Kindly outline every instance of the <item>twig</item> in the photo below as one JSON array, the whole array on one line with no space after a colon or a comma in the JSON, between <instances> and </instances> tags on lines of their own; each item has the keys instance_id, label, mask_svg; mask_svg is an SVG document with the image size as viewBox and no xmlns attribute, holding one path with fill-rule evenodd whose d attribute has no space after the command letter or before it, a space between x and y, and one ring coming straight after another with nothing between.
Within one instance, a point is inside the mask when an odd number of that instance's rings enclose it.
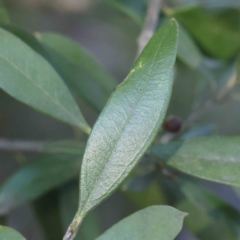
<instances>
[{"instance_id":1,"label":"twig","mask_svg":"<svg viewBox=\"0 0 240 240\"><path fill-rule=\"evenodd\" d=\"M26 152L44 154L42 153L53 154L71 154L78 155L83 153L86 146L84 142L77 140L66 139L62 140L52 141L34 141L10 140L2 138L0 138L0 152Z\"/></svg>"},{"instance_id":2,"label":"twig","mask_svg":"<svg viewBox=\"0 0 240 240\"><path fill-rule=\"evenodd\" d=\"M147 44L148 42L154 34L157 24L162 3L162 0L149 0L149 3L145 20L143 28L141 33L138 38L137 42L138 44L138 48L137 57L139 56Z\"/></svg>"},{"instance_id":3,"label":"twig","mask_svg":"<svg viewBox=\"0 0 240 240\"><path fill-rule=\"evenodd\" d=\"M17 151L30 152L42 152L44 148L45 144L42 142L26 141L14 140L0 139L0 151L9 152Z\"/></svg>"},{"instance_id":4,"label":"twig","mask_svg":"<svg viewBox=\"0 0 240 240\"><path fill-rule=\"evenodd\" d=\"M63 240L74 240L75 237L82 222L83 218L83 216L82 218L78 212L77 213L74 218L72 222L68 228L66 233L63 238Z\"/></svg>"}]
</instances>

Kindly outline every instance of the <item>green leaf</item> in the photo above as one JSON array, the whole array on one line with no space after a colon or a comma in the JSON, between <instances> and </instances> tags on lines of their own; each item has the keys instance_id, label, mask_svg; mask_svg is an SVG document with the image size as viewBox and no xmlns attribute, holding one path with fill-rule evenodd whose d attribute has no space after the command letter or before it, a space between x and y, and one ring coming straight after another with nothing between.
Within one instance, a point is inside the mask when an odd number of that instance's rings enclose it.
<instances>
[{"instance_id":1,"label":"green leaf","mask_svg":"<svg viewBox=\"0 0 240 240\"><path fill-rule=\"evenodd\" d=\"M165 193L157 183L156 180L149 188L141 192L135 192L127 190L123 191L124 195L137 207L141 209L147 207L154 205L164 205L167 203L165 195Z\"/></svg>"},{"instance_id":2,"label":"green leaf","mask_svg":"<svg viewBox=\"0 0 240 240\"><path fill-rule=\"evenodd\" d=\"M175 66L176 75L174 79L174 83L173 87L172 94L167 113L167 116L177 116L183 119L187 118L192 111L194 101L196 85L196 77L197 73L193 70L188 67L184 64L180 62L177 62Z\"/></svg>"},{"instance_id":3,"label":"green leaf","mask_svg":"<svg viewBox=\"0 0 240 240\"><path fill-rule=\"evenodd\" d=\"M32 202L31 206L34 211L34 215L38 222L44 235L46 240L49 239L49 240L54 239L61 239L63 234L63 230L62 226L61 219L58 202L59 200L58 192L59 194L59 189L54 189L45 194Z\"/></svg>"},{"instance_id":4,"label":"green leaf","mask_svg":"<svg viewBox=\"0 0 240 240\"><path fill-rule=\"evenodd\" d=\"M111 240L115 239L122 240L130 239L133 240L147 240L145 239L157 240L161 239L168 240L174 240L182 228L183 220L187 214L179 211L171 207L165 206L151 206L135 213L116 224L96 240Z\"/></svg>"},{"instance_id":5,"label":"green leaf","mask_svg":"<svg viewBox=\"0 0 240 240\"><path fill-rule=\"evenodd\" d=\"M201 188L198 184L194 184L189 182L182 185L181 189L182 191L189 200L191 202L203 211L209 213L212 219L213 218L215 223L218 222L218 223L222 222L225 226L226 229L230 229L230 231L231 235L236 237L233 239L237 239L240 235L239 225L240 217L240 213L234 208L221 199L202 187ZM224 238L227 239L229 238Z\"/></svg>"},{"instance_id":6,"label":"green leaf","mask_svg":"<svg viewBox=\"0 0 240 240\"><path fill-rule=\"evenodd\" d=\"M0 214L6 214L14 208L20 205L24 202L33 200L45 193L51 189L55 188L67 181L68 181L76 176L79 170L80 166L79 156L74 156L68 157L63 155L62 157L54 156L48 157L25 166L8 179L0 188Z\"/></svg>"},{"instance_id":7,"label":"green leaf","mask_svg":"<svg viewBox=\"0 0 240 240\"><path fill-rule=\"evenodd\" d=\"M19 38L35 51L41 55L46 59L48 58L48 56L44 48L35 37L31 34L21 29L11 25L2 24L1 27L15 35L15 36Z\"/></svg>"},{"instance_id":8,"label":"green leaf","mask_svg":"<svg viewBox=\"0 0 240 240\"><path fill-rule=\"evenodd\" d=\"M203 48L212 56L216 58L228 58L234 56L240 48L240 21L239 12L236 10L229 10L218 12L208 12L200 8L195 8L174 14L174 17L182 24L201 46Z\"/></svg>"},{"instance_id":9,"label":"green leaf","mask_svg":"<svg viewBox=\"0 0 240 240\"><path fill-rule=\"evenodd\" d=\"M206 214L205 210L196 204L193 204L193 203L186 200L177 205L177 207L182 211L187 211L189 214L185 221L185 227L193 233L197 238L198 239L211 240L215 239L220 240L238 240L239 238L235 235L234 235L230 225L231 223L231 219L228 219L230 224L226 224L228 223L222 220L224 219L218 219L218 215L217 213L215 218L214 218L207 213ZM214 212L210 215L214 215L215 211L212 211ZM223 209L219 209L220 212Z\"/></svg>"},{"instance_id":10,"label":"green leaf","mask_svg":"<svg viewBox=\"0 0 240 240\"><path fill-rule=\"evenodd\" d=\"M178 58L189 67L192 69L195 69L201 65L203 60L203 57L200 51L190 35L185 29L184 27L180 25L179 31L179 35L178 54Z\"/></svg>"},{"instance_id":11,"label":"green leaf","mask_svg":"<svg viewBox=\"0 0 240 240\"><path fill-rule=\"evenodd\" d=\"M116 0L105 0L103 1L117 9L129 17L140 26L141 26L143 22L143 18L141 18L141 16L143 12L142 10L145 9L146 6L146 2L141 0L133 0L129 1L121 0L120 1Z\"/></svg>"},{"instance_id":12,"label":"green leaf","mask_svg":"<svg viewBox=\"0 0 240 240\"><path fill-rule=\"evenodd\" d=\"M27 240L22 236L16 231L15 230L8 227L0 226L0 239L3 240Z\"/></svg>"},{"instance_id":13,"label":"green leaf","mask_svg":"<svg viewBox=\"0 0 240 240\"><path fill-rule=\"evenodd\" d=\"M7 11L4 7L2 1L0 1L0 24L10 24L10 21L9 16Z\"/></svg>"},{"instance_id":14,"label":"green leaf","mask_svg":"<svg viewBox=\"0 0 240 240\"><path fill-rule=\"evenodd\" d=\"M210 9L227 8L236 8L240 9L240 4L239 0L197 0L168 0L166 3L168 7L171 7L171 10L167 9L167 11L182 11L188 8L194 7L198 6L199 7Z\"/></svg>"},{"instance_id":15,"label":"green leaf","mask_svg":"<svg viewBox=\"0 0 240 240\"><path fill-rule=\"evenodd\" d=\"M240 80L240 53L237 58L237 64L236 62L237 66L237 81L239 84Z\"/></svg>"},{"instance_id":16,"label":"green leaf","mask_svg":"<svg viewBox=\"0 0 240 240\"><path fill-rule=\"evenodd\" d=\"M59 153L70 154L78 155L82 156L84 152L86 145L86 144L81 141L73 140L58 140L60 141L49 142L45 144L43 144L41 151L42 152L50 154L61 154Z\"/></svg>"},{"instance_id":17,"label":"green leaf","mask_svg":"<svg viewBox=\"0 0 240 240\"><path fill-rule=\"evenodd\" d=\"M80 96L85 100L93 107L100 112L105 105L110 95L113 91L117 84L113 77L109 75L107 71L96 61L94 57L83 48L76 42L66 37L62 36L58 34L50 33L44 33L42 34L37 34L37 37L42 45L49 56L49 60L51 64L52 64L72 90L79 96Z\"/></svg>"},{"instance_id":18,"label":"green leaf","mask_svg":"<svg viewBox=\"0 0 240 240\"><path fill-rule=\"evenodd\" d=\"M227 203L218 197L213 194L208 190L202 187L197 183L193 184L193 182L186 182L180 187L182 191L188 200L192 208L193 212L187 208L179 208L183 211L188 211L190 217L192 214L192 220L191 217L186 219L186 226L192 231L197 234L200 239L204 239L209 240L214 239L225 240L223 239L235 240L239 239L240 234L239 227L240 215L238 211ZM198 218L198 221L194 223L194 218L198 217ZM202 212L202 214L196 212ZM201 220L200 216L201 214L202 218ZM222 229L219 231L216 229ZM192 222L188 221L191 220ZM187 207L187 205L184 206Z\"/></svg>"},{"instance_id":19,"label":"green leaf","mask_svg":"<svg viewBox=\"0 0 240 240\"><path fill-rule=\"evenodd\" d=\"M193 138L206 136L213 135L215 129L215 125L211 124L207 124L207 125L198 126L192 129L191 129L185 133L181 136L181 140L185 140Z\"/></svg>"},{"instance_id":20,"label":"green leaf","mask_svg":"<svg viewBox=\"0 0 240 240\"><path fill-rule=\"evenodd\" d=\"M125 81L119 85L101 114L94 128L88 141L82 165L81 180L81 194L79 210L83 216L84 215L111 194L127 176L150 145L158 131L161 125L165 115L172 89L173 72L173 68L176 56L177 44L177 34L178 30L176 22L173 20L158 31L147 46L145 50L136 63Z\"/></svg>"},{"instance_id":21,"label":"green leaf","mask_svg":"<svg viewBox=\"0 0 240 240\"><path fill-rule=\"evenodd\" d=\"M201 207L197 206L194 204L185 199L178 203L176 208L182 211L190 213L189 214L184 223L185 227L193 233L197 234L198 233L204 231L213 221L213 220ZM197 218L197 222L196 220Z\"/></svg>"},{"instance_id":22,"label":"green leaf","mask_svg":"<svg viewBox=\"0 0 240 240\"><path fill-rule=\"evenodd\" d=\"M79 128L88 133L90 132L90 128L84 119L79 109L68 90L59 76L49 64L40 56L19 39L10 33L0 28L0 87L13 97L26 104L38 110L64 122Z\"/></svg>"},{"instance_id":23,"label":"green leaf","mask_svg":"<svg viewBox=\"0 0 240 240\"><path fill-rule=\"evenodd\" d=\"M123 83L119 85L109 100L94 127L88 141L82 164L80 186L81 192L78 212L64 239L72 239L83 217L92 209L110 195L129 174L152 142L158 131L163 121L171 94L173 78L173 69L176 57L178 28L176 21L172 20L158 31L150 41L136 63L128 76Z\"/></svg>"},{"instance_id":24,"label":"green leaf","mask_svg":"<svg viewBox=\"0 0 240 240\"><path fill-rule=\"evenodd\" d=\"M240 186L240 141L240 137L201 137L182 142L178 142L165 145L157 146L152 147L149 151L150 153L163 159L168 161L167 164L181 171L197 177L217 182L231 185L236 186Z\"/></svg>"}]
</instances>

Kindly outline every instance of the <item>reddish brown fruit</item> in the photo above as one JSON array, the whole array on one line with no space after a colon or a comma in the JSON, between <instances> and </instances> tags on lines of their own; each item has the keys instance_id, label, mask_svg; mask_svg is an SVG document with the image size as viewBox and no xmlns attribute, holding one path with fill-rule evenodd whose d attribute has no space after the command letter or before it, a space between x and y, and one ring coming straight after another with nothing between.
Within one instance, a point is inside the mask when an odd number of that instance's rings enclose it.
<instances>
[{"instance_id":1,"label":"reddish brown fruit","mask_svg":"<svg viewBox=\"0 0 240 240\"><path fill-rule=\"evenodd\" d=\"M178 133L181 129L182 125L182 123L181 119L177 118L178 117L174 117L168 120L164 123L163 127L166 132Z\"/></svg>"}]
</instances>

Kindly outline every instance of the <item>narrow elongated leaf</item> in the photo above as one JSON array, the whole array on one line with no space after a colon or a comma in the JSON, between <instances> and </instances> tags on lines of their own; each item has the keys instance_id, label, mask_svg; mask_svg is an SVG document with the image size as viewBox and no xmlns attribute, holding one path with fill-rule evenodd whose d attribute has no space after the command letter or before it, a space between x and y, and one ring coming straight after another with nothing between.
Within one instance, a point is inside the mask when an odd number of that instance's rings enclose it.
<instances>
[{"instance_id":1,"label":"narrow elongated leaf","mask_svg":"<svg viewBox=\"0 0 240 240\"><path fill-rule=\"evenodd\" d=\"M123 192L126 197L137 207L140 209L155 205L163 205L167 204L167 199L166 201L165 193L157 183L156 180L147 190L140 192L136 192L130 191L128 190Z\"/></svg>"},{"instance_id":2,"label":"narrow elongated leaf","mask_svg":"<svg viewBox=\"0 0 240 240\"><path fill-rule=\"evenodd\" d=\"M61 239L63 234L63 230L61 222L61 218L58 203L58 195L59 191L60 190L56 189L50 191L32 202L31 205L32 209L34 210L34 214L37 219L40 226L45 236L45 238L50 240L53 239Z\"/></svg>"},{"instance_id":3,"label":"narrow elongated leaf","mask_svg":"<svg viewBox=\"0 0 240 240\"><path fill-rule=\"evenodd\" d=\"M236 8L240 9L240 4L239 0L197 0L170 0L166 2L167 6L171 7L171 11L181 11L185 9L188 9L192 7L196 7L196 6L209 9L228 8Z\"/></svg>"},{"instance_id":4,"label":"narrow elongated leaf","mask_svg":"<svg viewBox=\"0 0 240 240\"><path fill-rule=\"evenodd\" d=\"M35 37L31 34L27 32L22 29L16 27L12 25L10 25L2 24L1 27L9 32L10 32L20 39L29 46L36 52L38 53L45 58L47 58L48 57L46 52L44 48Z\"/></svg>"},{"instance_id":5,"label":"narrow elongated leaf","mask_svg":"<svg viewBox=\"0 0 240 240\"><path fill-rule=\"evenodd\" d=\"M173 68L176 56L177 42L177 33L178 31L176 22L173 20L168 24L161 28L151 40L131 71L131 73L123 83L118 86L115 92L111 97L94 127L88 142L83 161L81 176L81 194L79 211L84 215L103 200L116 189L133 168L151 143L158 131L164 118L171 94L173 74Z\"/></svg>"},{"instance_id":6,"label":"narrow elongated leaf","mask_svg":"<svg viewBox=\"0 0 240 240\"><path fill-rule=\"evenodd\" d=\"M182 24L195 39L208 53L214 57L219 58L228 58L234 56L240 48L240 26L239 22L240 22L239 12L236 10L230 10L218 12L208 12L200 8L194 8L188 10L177 13L174 15L178 21Z\"/></svg>"},{"instance_id":7,"label":"narrow elongated leaf","mask_svg":"<svg viewBox=\"0 0 240 240\"><path fill-rule=\"evenodd\" d=\"M237 58L237 64L236 62L237 66L237 81L240 82L240 53L239 56Z\"/></svg>"},{"instance_id":8,"label":"narrow elongated leaf","mask_svg":"<svg viewBox=\"0 0 240 240\"><path fill-rule=\"evenodd\" d=\"M209 125L198 126L188 131L184 134L181 137L182 140L187 140L193 138L206 136L211 135L213 135L215 128L216 127L212 124L207 124Z\"/></svg>"},{"instance_id":9,"label":"narrow elongated leaf","mask_svg":"<svg viewBox=\"0 0 240 240\"><path fill-rule=\"evenodd\" d=\"M26 240L22 235L13 229L12 229L8 227L0 226L0 239L3 240Z\"/></svg>"},{"instance_id":10,"label":"narrow elongated leaf","mask_svg":"<svg viewBox=\"0 0 240 240\"><path fill-rule=\"evenodd\" d=\"M203 60L203 57L200 51L188 32L185 30L183 26L180 26L179 37L178 54L178 58L183 62L189 67L193 69L194 69L200 66Z\"/></svg>"},{"instance_id":11,"label":"narrow elongated leaf","mask_svg":"<svg viewBox=\"0 0 240 240\"><path fill-rule=\"evenodd\" d=\"M52 67L40 56L19 39L10 33L0 28L0 87L9 94L20 101L34 108L55 118L79 128L88 133L89 133L90 128L84 119L76 104L62 80Z\"/></svg>"},{"instance_id":12,"label":"narrow elongated leaf","mask_svg":"<svg viewBox=\"0 0 240 240\"><path fill-rule=\"evenodd\" d=\"M166 160L169 165L179 170L194 176L205 179L221 183L223 183L240 187L240 137L201 137L197 138L183 142L178 142L165 145L158 146L154 146L149 152L154 155Z\"/></svg>"},{"instance_id":13,"label":"narrow elongated leaf","mask_svg":"<svg viewBox=\"0 0 240 240\"><path fill-rule=\"evenodd\" d=\"M154 35L124 82L118 86L116 90L112 95L96 123L88 141L82 164L80 187L81 191L80 198L79 209L77 214L64 239L72 239L82 218L92 209L110 195L128 175L151 144L161 125L167 109L172 89L174 63L176 58L178 27L175 20L171 20L168 24L164 26Z\"/></svg>"},{"instance_id":14,"label":"narrow elongated leaf","mask_svg":"<svg viewBox=\"0 0 240 240\"><path fill-rule=\"evenodd\" d=\"M128 16L129 17L135 22L139 25L141 26L143 22L143 18L142 17L143 13L143 9L147 8L146 7L146 2L141 0L122 1L114 0L104 0L106 3L117 9Z\"/></svg>"},{"instance_id":15,"label":"narrow elongated leaf","mask_svg":"<svg viewBox=\"0 0 240 240\"><path fill-rule=\"evenodd\" d=\"M47 158L40 160L25 166L8 179L0 188L0 214L5 214L7 213L24 202L27 201L33 200L50 190L50 189L55 188L67 181L76 176L79 170L80 166L79 156L69 157L63 156L59 157L55 156L52 156Z\"/></svg>"},{"instance_id":16,"label":"narrow elongated leaf","mask_svg":"<svg viewBox=\"0 0 240 240\"><path fill-rule=\"evenodd\" d=\"M174 240L182 228L183 220L187 214L179 211L171 207L165 206L152 206L137 212L126 218L115 225L98 238L96 240L111 240L115 239L120 240L124 240L128 239L135 240L147 240L145 239L157 240L161 239L168 240Z\"/></svg>"},{"instance_id":17,"label":"narrow elongated leaf","mask_svg":"<svg viewBox=\"0 0 240 240\"><path fill-rule=\"evenodd\" d=\"M61 154L59 153L66 154L72 154L82 156L84 152L86 144L80 141L74 140L58 140L60 141L51 142L44 144L41 150L43 152L50 154L50 153L55 154Z\"/></svg>"},{"instance_id":18,"label":"narrow elongated leaf","mask_svg":"<svg viewBox=\"0 0 240 240\"><path fill-rule=\"evenodd\" d=\"M177 116L183 119L184 119L189 116L192 110L194 101L195 94L194 90L196 89L196 81L192 80L196 78L197 73L184 64L178 61L175 65L176 75L174 79L174 83L172 92L172 96L170 101L169 106L167 113L167 116Z\"/></svg>"},{"instance_id":19,"label":"narrow elongated leaf","mask_svg":"<svg viewBox=\"0 0 240 240\"><path fill-rule=\"evenodd\" d=\"M42 45L49 56L49 60L65 81L74 92L85 100L95 109L100 112L106 103L110 95L113 91L117 84L113 77L99 64L95 58L76 42L66 37L62 36L58 34L50 33L43 33L41 34L37 34L37 37Z\"/></svg>"},{"instance_id":20,"label":"narrow elongated leaf","mask_svg":"<svg viewBox=\"0 0 240 240\"><path fill-rule=\"evenodd\" d=\"M10 22L9 16L7 11L4 7L2 1L0 1L0 24L9 24Z\"/></svg>"}]
</instances>

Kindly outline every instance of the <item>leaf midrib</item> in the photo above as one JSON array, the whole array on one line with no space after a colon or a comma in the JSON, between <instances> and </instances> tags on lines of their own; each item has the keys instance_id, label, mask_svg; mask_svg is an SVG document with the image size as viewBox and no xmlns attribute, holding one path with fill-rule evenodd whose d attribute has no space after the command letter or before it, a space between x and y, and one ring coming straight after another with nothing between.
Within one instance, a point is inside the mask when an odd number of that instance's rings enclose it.
<instances>
[{"instance_id":1,"label":"leaf midrib","mask_svg":"<svg viewBox=\"0 0 240 240\"><path fill-rule=\"evenodd\" d=\"M131 119L136 108L140 100L145 92L146 91L142 91L137 100L136 103L131 112L129 115L128 119L127 119L125 124L124 125L123 129L118 138L118 139L114 145L110 154L108 158L110 159L113 154L113 152L122 136L123 132L124 132L127 125ZM155 54L149 71L147 79L145 83L145 85L143 89L145 90L148 82L149 82L150 78L151 71L160 48L164 39L166 35L166 32L168 32L168 29L166 29L164 33L160 43L159 44L158 48ZM86 202L83 208L80 213L81 216L82 212L84 215L84 210L86 207L97 185L97 183L100 178L106 167L106 164L105 164L99 175L99 176L96 180L93 189L88 197Z\"/></svg>"},{"instance_id":2,"label":"leaf midrib","mask_svg":"<svg viewBox=\"0 0 240 240\"><path fill-rule=\"evenodd\" d=\"M11 62L1 54L0 53L0 58L4 60L7 63L14 68L21 74L29 80L33 85L34 86L39 89L49 98L58 106L62 109L75 121L81 126L85 128L83 124L62 105L54 98L43 88L35 82L18 67L18 66Z\"/></svg>"}]
</instances>

